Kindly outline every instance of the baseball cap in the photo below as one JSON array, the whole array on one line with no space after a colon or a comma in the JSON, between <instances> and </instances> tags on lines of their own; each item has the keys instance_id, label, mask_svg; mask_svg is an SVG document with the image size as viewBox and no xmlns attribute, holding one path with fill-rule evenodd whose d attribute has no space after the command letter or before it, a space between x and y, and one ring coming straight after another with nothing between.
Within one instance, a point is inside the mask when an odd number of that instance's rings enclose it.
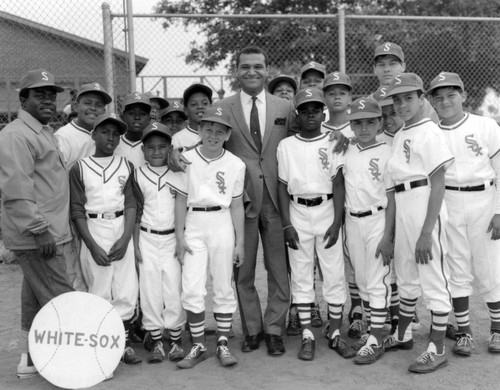
<instances>
[{"instance_id":1,"label":"baseball cap","mask_svg":"<svg viewBox=\"0 0 500 390\"><path fill-rule=\"evenodd\" d=\"M42 87L52 87L58 92L63 92L64 88L55 84L55 77L51 73L44 69L39 69L35 70L30 70L21 78L19 87L20 91L26 89L30 89Z\"/></svg>"},{"instance_id":2,"label":"baseball cap","mask_svg":"<svg viewBox=\"0 0 500 390\"><path fill-rule=\"evenodd\" d=\"M111 122L115 123L118 127L120 132L120 134L125 134L128 128L128 127L125 122L124 122L115 115L117 114L111 113L106 113L97 117L94 126L94 130L100 125L105 122Z\"/></svg>"},{"instance_id":3,"label":"baseball cap","mask_svg":"<svg viewBox=\"0 0 500 390\"><path fill-rule=\"evenodd\" d=\"M83 84L80 88L76 98L78 100L83 94L88 93L90 92L100 94L103 98L105 106L106 105L112 102L112 98L99 83L95 82L93 83Z\"/></svg>"},{"instance_id":4,"label":"baseball cap","mask_svg":"<svg viewBox=\"0 0 500 390\"><path fill-rule=\"evenodd\" d=\"M149 96L150 101L155 100L157 100L160 106L160 109L164 109L168 107L169 103L167 100L162 97L155 95L154 94L154 93L150 91L146 94Z\"/></svg>"},{"instance_id":5,"label":"baseball cap","mask_svg":"<svg viewBox=\"0 0 500 390\"><path fill-rule=\"evenodd\" d=\"M208 107L205 111L201 122L213 122L221 124L227 126L230 130L232 127L229 122L228 115L228 109L221 107Z\"/></svg>"},{"instance_id":6,"label":"baseball cap","mask_svg":"<svg viewBox=\"0 0 500 390\"><path fill-rule=\"evenodd\" d=\"M184 111L184 106L178 101L173 101L175 102L170 102L168 107L162 110L160 114L161 119L167 115L172 112L179 112L186 121L188 118Z\"/></svg>"},{"instance_id":7,"label":"baseball cap","mask_svg":"<svg viewBox=\"0 0 500 390\"><path fill-rule=\"evenodd\" d=\"M376 100L368 97L364 97L354 101L351 105L351 110L349 116L348 115L349 120L363 119L368 118L376 118L382 116L382 111L380 106Z\"/></svg>"},{"instance_id":8,"label":"baseball cap","mask_svg":"<svg viewBox=\"0 0 500 390\"><path fill-rule=\"evenodd\" d=\"M373 93L373 97L378 103L381 107L382 107L394 104L392 98L388 96L389 87L380 87Z\"/></svg>"},{"instance_id":9,"label":"baseball cap","mask_svg":"<svg viewBox=\"0 0 500 390\"><path fill-rule=\"evenodd\" d=\"M303 66L300 71L300 77L302 78L304 73L310 70L314 70L319 72L323 74L324 78L326 75L326 68L324 65L314 61L311 61Z\"/></svg>"},{"instance_id":10,"label":"baseball cap","mask_svg":"<svg viewBox=\"0 0 500 390\"><path fill-rule=\"evenodd\" d=\"M386 42L376 47L374 57L375 61L378 56L385 55L391 55L396 56L403 64L404 62L404 56L402 48L398 45L394 43L388 42Z\"/></svg>"},{"instance_id":11,"label":"baseball cap","mask_svg":"<svg viewBox=\"0 0 500 390\"><path fill-rule=\"evenodd\" d=\"M190 86L184 91L183 95L183 99L182 101L185 106L188 101L190 96L197 92L201 92L207 96L210 102L211 105L212 103L212 97L213 93L212 89L207 86L203 84L195 83Z\"/></svg>"},{"instance_id":12,"label":"baseball cap","mask_svg":"<svg viewBox=\"0 0 500 390\"><path fill-rule=\"evenodd\" d=\"M464 85L460 77L457 73L447 72L442 72L432 80L430 84L429 89L427 92L431 94L433 90L442 87L459 87L464 92Z\"/></svg>"},{"instance_id":13,"label":"baseball cap","mask_svg":"<svg viewBox=\"0 0 500 390\"><path fill-rule=\"evenodd\" d=\"M297 84L293 76L283 75L278 75L278 76L274 78L270 81L268 85L268 89L271 94L273 94L275 89L278 84L282 82L286 82L290 84L294 90L295 94L297 91Z\"/></svg>"},{"instance_id":14,"label":"baseball cap","mask_svg":"<svg viewBox=\"0 0 500 390\"><path fill-rule=\"evenodd\" d=\"M137 104L143 104L147 106L151 109L151 104L148 96L149 95L138 92L134 92L125 96L122 105L124 111L126 107L130 105Z\"/></svg>"},{"instance_id":15,"label":"baseball cap","mask_svg":"<svg viewBox=\"0 0 500 390\"><path fill-rule=\"evenodd\" d=\"M397 94L420 90L425 93L422 80L419 76L414 73L402 73L402 74L395 76L389 87L388 97L393 96Z\"/></svg>"},{"instance_id":16,"label":"baseball cap","mask_svg":"<svg viewBox=\"0 0 500 390\"><path fill-rule=\"evenodd\" d=\"M159 122L153 121L144 129L141 139L142 143L148 137L154 134L160 134L166 136L171 142L171 133L167 126L164 125Z\"/></svg>"},{"instance_id":17,"label":"baseball cap","mask_svg":"<svg viewBox=\"0 0 500 390\"><path fill-rule=\"evenodd\" d=\"M334 85L342 85L346 86L350 89L352 90L352 86L350 78L347 74L337 71L336 71L327 75L324 81L323 90L324 92L329 86Z\"/></svg>"},{"instance_id":18,"label":"baseball cap","mask_svg":"<svg viewBox=\"0 0 500 390\"><path fill-rule=\"evenodd\" d=\"M318 102L325 105L324 99L323 92L317 88L305 88L300 91L295 97L295 109L298 109L300 105L310 102Z\"/></svg>"}]
</instances>

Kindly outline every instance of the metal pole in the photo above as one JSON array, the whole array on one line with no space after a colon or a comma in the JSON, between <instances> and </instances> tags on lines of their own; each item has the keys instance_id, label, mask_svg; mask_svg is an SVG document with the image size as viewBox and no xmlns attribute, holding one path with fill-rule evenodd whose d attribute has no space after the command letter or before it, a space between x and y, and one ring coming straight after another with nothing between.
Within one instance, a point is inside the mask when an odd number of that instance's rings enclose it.
<instances>
[{"instance_id":1,"label":"metal pole","mask_svg":"<svg viewBox=\"0 0 500 390\"><path fill-rule=\"evenodd\" d=\"M112 98L112 102L109 106L108 109L110 113L116 113L116 98L114 88L114 81L113 58L113 49L112 26L110 5L107 3L103 3L102 6L103 26L104 56L105 83L107 92Z\"/></svg>"},{"instance_id":2,"label":"metal pole","mask_svg":"<svg viewBox=\"0 0 500 390\"><path fill-rule=\"evenodd\" d=\"M127 0L127 15L128 33L129 55L129 68L130 88L130 92L136 92L136 77L135 54L134 33L133 16L132 0Z\"/></svg>"},{"instance_id":3,"label":"metal pole","mask_svg":"<svg viewBox=\"0 0 500 390\"><path fill-rule=\"evenodd\" d=\"M345 73L346 71L346 64L345 41L345 5L341 4L338 8L338 37L339 59L339 71Z\"/></svg>"}]
</instances>

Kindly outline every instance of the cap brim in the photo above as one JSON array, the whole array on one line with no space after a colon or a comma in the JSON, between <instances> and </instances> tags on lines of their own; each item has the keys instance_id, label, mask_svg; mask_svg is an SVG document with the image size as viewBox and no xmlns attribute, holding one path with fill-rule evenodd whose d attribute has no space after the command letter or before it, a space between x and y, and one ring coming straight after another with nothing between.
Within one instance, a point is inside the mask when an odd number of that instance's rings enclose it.
<instances>
[{"instance_id":1,"label":"cap brim","mask_svg":"<svg viewBox=\"0 0 500 390\"><path fill-rule=\"evenodd\" d=\"M139 104L148 107L150 111L152 107L150 103L149 102L147 103L143 101L131 101L133 102L128 102L122 106L124 111L126 107L133 105Z\"/></svg>"},{"instance_id":2,"label":"cap brim","mask_svg":"<svg viewBox=\"0 0 500 390\"><path fill-rule=\"evenodd\" d=\"M120 134L122 135L126 133L128 129L128 127L126 123L116 118L108 117L103 120L95 125L94 128L94 130L98 127L107 122L111 122L117 125L119 129Z\"/></svg>"},{"instance_id":3,"label":"cap brim","mask_svg":"<svg viewBox=\"0 0 500 390\"><path fill-rule=\"evenodd\" d=\"M464 86L456 83L446 82L443 83L438 85L437 85L428 89L427 94L431 94L433 90L444 87L457 87L463 90L464 88Z\"/></svg>"},{"instance_id":4,"label":"cap brim","mask_svg":"<svg viewBox=\"0 0 500 390\"><path fill-rule=\"evenodd\" d=\"M384 107L389 105L393 105L393 101L392 98L390 99L385 99L378 101L377 101L380 107Z\"/></svg>"},{"instance_id":5,"label":"cap brim","mask_svg":"<svg viewBox=\"0 0 500 390\"><path fill-rule=\"evenodd\" d=\"M286 82L290 84L296 93L297 89L297 84L295 80L291 77L283 76L278 76L270 81L268 85L268 89L270 93L273 93L277 85L282 82Z\"/></svg>"},{"instance_id":6,"label":"cap brim","mask_svg":"<svg viewBox=\"0 0 500 390\"><path fill-rule=\"evenodd\" d=\"M141 138L141 142L145 141L143 140L145 139L152 135L157 134L159 134L166 137L171 141L172 137L171 135L163 131L159 130L153 130L143 134L143 136Z\"/></svg>"},{"instance_id":7,"label":"cap brim","mask_svg":"<svg viewBox=\"0 0 500 390\"><path fill-rule=\"evenodd\" d=\"M101 95L103 98L104 104L106 105L112 102L112 99L110 95L109 95L105 92L97 90L86 90L88 91L83 91L77 95L77 100L83 95L84 95L88 93L95 93Z\"/></svg>"},{"instance_id":8,"label":"cap brim","mask_svg":"<svg viewBox=\"0 0 500 390\"><path fill-rule=\"evenodd\" d=\"M348 119L350 120L363 119L378 118L382 117L382 114L380 113L368 112L359 112L352 114L348 115Z\"/></svg>"},{"instance_id":9,"label":"cap brim","mask_svg":"<svg viewBox=\"0 0 500 390\"><path fill-rule=\"evenodd\" d=\"M168 101L165 99L161 97L153 96L155 97L151 97L150 100L155 100L159 101L160 109L164 109L168 107L169 105Z\"/></svg>"},{"instance_id":10,"label":"cap brim","mask_svg":"<svg viewBox=\"0 0 500 390\"><path fill-rule=\"evenodd\" d=\"M227 122L219 117L215 117L217 116L213 117L210 117L202 118L201 122L212 122L221 124L226 126L230 129L232 129L232 126Z\"/></svg>"},{"instance_id":11,"label":"cap brim","mask_svg":"<svg viewBox=\"0 0 500 390\"><path fill-rule=\"evenodd\" d=\"M45 87L51 87L55 89L57 93L58 92L62 92L65 90L64 88L54 84L48 83L37 83L26 87L22 88L22 90L27 89L31 89Z\"/></svg>"},{"instance_id":12,"label":"cap brim","mask_svg":"<svg viewBox=\"0 0 500 390\"><path fill-rule=\"evenodd\" d=\"M313 98L309 99L302 101L297 105L296 104L296 109L297 111L299 107L304 104L312 102L316 102L322 104L324 106L326 105L324 101L317 98Z\"/></svg>"},{"instance_id":13,"label":"cap brim","mask_svg":"<svg viewBox=\"0 0 500 390\"><path fill-rule=\"evenodd\" d=\"M353 90L352 85L342 82L330 82L332 83L324 84L324 85L322 89L324 91L329 87L335 85L341 85L346 86L349 90Z\"/></svg>"},{"instance_id":14,"label":"cap brim","mask_svg":"<svg viewBox=\"0 0 500 390\"><path fill-rule=\"evenodd\" d=\"M165 110L161 112L160 117L162 119L166 116L171 113L176 112L180 113L184 120L187 120L188 118L185 112L181 109L174 108L170 109L166 108Z\"/></svg>"},{"instance_id":15,"label":"cap brim","mask_svg":"<svg viewBox=\"0 0 500 390\"><path fill-rule=\"evenodd\" d=\"M400 86L402 87L397 87L393 89L387 93L387 97L391 97L398 94L403 93L405 93L415 91L420 91L424 92L422 88L415 86Z\"/></svg>"}]
</instances>

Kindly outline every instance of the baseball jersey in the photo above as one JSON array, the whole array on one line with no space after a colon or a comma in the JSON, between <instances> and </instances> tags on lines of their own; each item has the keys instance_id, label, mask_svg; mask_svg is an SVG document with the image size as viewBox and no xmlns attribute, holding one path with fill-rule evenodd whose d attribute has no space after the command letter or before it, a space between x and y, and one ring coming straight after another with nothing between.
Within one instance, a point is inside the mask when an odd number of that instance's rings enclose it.
<instances>
[{"instance_id":1,"label":"baseball jersey","mask_svg":"<svg viewBox=\"0 0 500 390\"><path fill-rule=\"evenodd\" d=\"M373 207L381 206L385 208L387 204L386 190L384 180L387 162L391 155L391 147L384 143L378 143L364 148L358 144L349 146L345 154L335 154L333 159L336 159L337 169L342 168L342 172L344 176L345 190L346 195L345 200L345 205L348 210L355 212L361 212L369 210Z\"/></svg>"},{"instance_id":2,"label":"baseball jersey","mask_svg":"<svg viewBox=\"0 0 500 390\"><path fill-rule=\"evenodd\" d=\"M334 131L339 131L346 137L350 139L356 138L355 137L355 135L351 128L350 123L351 122L348 122L343 125L339 127L334 127L336 126L328 125L325 121L322 125L321 131L324 133Z\"/></svg>"},{"instance_id":3,"label":"baseball jersey","mask_svg":"<svg viewBox=\"0 0 500 390\"><path fill-rule=\"evenodd\" d=\"M98 157L88 156L76 162L70 172L71 196L71 207L72 219L85 218L85 213L95 213L99 214L104 213L121 211L128 208L136 208L136 204L132 188L133 167L125 158L114 155L109 157Z\"/></svg>"},{"instance_id":4,"label":"baseball jersey","mask_svg":"<svg viewBox=\"0 0 500 390\"><path fill-rule=\"evenodd\" d=\"M123 134L115 151L115 156L120 156L125 158L129 161L136 167L140 167L146 163L143 152L141 147L143 143L139 140L134 142L129 140Z\"/></svg>"},{"instance_id":5,"label":"baseball jersey","mask_svg":"<svg viewBox=\"0 0 500 390\"><path fill-rule=\"evenodd\" d=\"M493 119L466 113L463 119L457 123L451 126L439 125L446 140L448 147L455 157L454 162L450 165L446 171L445 180L446 184L452 186L473 186L483 184L496 178L496 174L491 161L500 152L500 127Z\"/></svg>"},{"instance_id":6,"label":"baseball jersey","mask_svg":"<svg viewBox=\"0 0 500 390\"><path fill-rule=\"evenodd\" d=\"M382 143L382 142L387 144L387 145L391 147L392 146L395 135L396 134L390 133L388 132L384 130L384 131L376 136L377 141Z\"/></svg>"},{"instance_id":7,"label":"baseball jersey","mask_svg":"<svg viewBox=\"0 0 500 390\"><path fill-rule=\"evenodd\" d=\"M95 143L91 136L91 131L79 126L73 121L58 129L54 134L59 144L59 147L66 161L68 168L71 168L76 161L80 159L94 154L95 150Z\"/></svg>"},{"instance_id":8,"label":"baseball jersey","mask_svg":"<svg viewBox=\"0 0 500 390\"><path fill-rule=\"evenodd\" d=\"M172 136L172 144L174 148L183 147L190 147L200 142L201 139L197 131L193 129L187 126Z\"/></svg>"},{"instance_id":9,"label":"baseball jersey","mask_svg":"<svg viewBox=\"0 0 500 390\"><path fill-rule=\"evenodd\" d=\"M168 185L172 187L175 191L187 196L187 206L201 206L205 207L218 206L225 208L229 208L233 199L236 199L243 196L245 175L246 166L243 161L227 150L223 150L220 156L214 159L208 159L202 155L200 146L190 150L183 155L192 163L187 166L186 172L180 172L174 173L169 171L166 178Z\"/></svg>"},{"instance_id":10,"label":"baseball jersey","mask_svg":"<svg viewBox=\"0 0 500 390\"><path fill-rule=\"evenodd\" d=\"M335 175L335 170L332 159L332 144L335 143L329 141L329 133L324 133L314 138L305 138L298 134L284 139L279 144L277 149L278 169L278 180L287 185L289 194L297 196L305 196L309 197L332 193L332 179Z\"/></svg>"},{"instance_id":11,"label":"baseball jersey","mask_svg":"<svg viewBox=\"0 0 500 390\"><path fill-rule=\"evenodd\" d=\"M135 178L137 185L137 195L138 205L142 210L141 225L158 230L167 230L174 227L174 219L175 197L170 190L166 180L167 172L169 171L167 166L158 167L154 167L149 164L146 164L136 169Z\"/></svg>"},{"instance_id":12,"label":"baseball jersey","mask_svg":"<svg viewBox=\"0 0 500 390\"><path fill-rule=\"evenodd\" d=\"M440 168L449 164L454 158L446 144L444 136L438 126L428 118L425 118L420 121L409 126L406 126L396 134L392 148L392 154L387 164L386 187L391 190L395 184L399 184L407 181L413 181L428 178Z\"/></svg>"}]
</instances>

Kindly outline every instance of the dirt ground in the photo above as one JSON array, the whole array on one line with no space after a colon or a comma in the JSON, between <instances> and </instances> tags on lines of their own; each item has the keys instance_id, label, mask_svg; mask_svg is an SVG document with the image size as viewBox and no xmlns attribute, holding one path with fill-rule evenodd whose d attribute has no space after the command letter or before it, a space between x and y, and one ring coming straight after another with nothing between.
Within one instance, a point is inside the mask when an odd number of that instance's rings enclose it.
<instances>
[{"instance_id":1,"label":"dirt ground","mask_svg":"<svg viewBox=\"0 0 500 390\"><path fill-rule=\"evenodd\" d=\"M231 368L222 368L214 355L215 336L207 337L207 345L210 349L210 358L190 370L178 370L173 363L167 361L154 365L146 364L147 352L137 344L136 351L145 359L141 365L127 366L120 362L112 380L98 385L92 389L126 390L131 389L268 389L279 390L336 388L341 389L424 389L428 390L449 389L498 389L498 368L500 364L500 354L496 356L487 352L489 321L486 305L474 294L471 304L471 322L475 332L476 352L472 357L464 358L451 355L452 341L447 339L449 366L431 374L421 375L408 373L407 367L416 356L425 349L430 321L429 312L419 303L418 311L422 322L420 330L414 333L415 345L413 350L386 353L377 363L364 367L355 366L352 360L344 360L328 348L327 342L321 335L319 329L314 330L317 342L315 361L304 362L297 359L300 337L285 337L286 353L280 357L267 356L265 344L261 344L261 349L248 353L242 353L239 348L242 340L241 325L238 314L235 315L235 338L229 343L239 360L239 364ZM22 274L18 265L1 263L0 271L0 389L12 390L21 389L46 390L57 388L39 376L22 380L16 378L16 368L19 358L20 295ZM259 263L258 276L258 290L264 292L266 280L263 266ZM210 327L214 327L211 313L207 313ZM322 313L324 318L325 306L323 302ZM190 346L186 337L183 344ZM342 333L346 335L345 324Z\"/></svg>"}]
</instances>

